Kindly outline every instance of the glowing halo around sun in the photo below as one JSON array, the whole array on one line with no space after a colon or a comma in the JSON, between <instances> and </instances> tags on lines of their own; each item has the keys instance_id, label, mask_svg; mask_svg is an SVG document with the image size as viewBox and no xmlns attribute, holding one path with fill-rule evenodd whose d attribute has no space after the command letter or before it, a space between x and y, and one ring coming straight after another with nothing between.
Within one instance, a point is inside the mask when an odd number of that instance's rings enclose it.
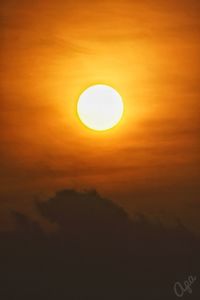
<instances>
[{"instance_id":1,"label":"glowing halo around sun","mask_svg":"<svg viewBox=\"0 0 200 300\"><path fill-rule=\"evenodd\" d=\"M80 119L84 125L91 129L98 131L104 131L112 128L119 123L122 117L124 111L124 107L122 99L119 93L115 89L110 86L106 85L98 84L99 85L94 85L86 89L80 96L77 105L77 112Z\"/></svg>"}]
</instances>

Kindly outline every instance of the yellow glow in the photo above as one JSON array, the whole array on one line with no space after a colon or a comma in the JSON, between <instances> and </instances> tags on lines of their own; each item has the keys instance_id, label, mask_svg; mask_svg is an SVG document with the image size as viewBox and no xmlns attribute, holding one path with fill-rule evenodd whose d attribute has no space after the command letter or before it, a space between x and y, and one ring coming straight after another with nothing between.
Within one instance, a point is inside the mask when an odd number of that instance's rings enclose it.
<instances>
[{"instance_id":1,"label":"yellow glow","mask_svg":"<svg viewBox=\"0 0 200 300\"><path fill-rule=\"evenodd\" d=\"M102 85L98 84L100 85L95 85L90 87L83 92L79 98L77 107L77 111L80 119L83 123L85 125L89 128L94 130L101 131L107 130L115 126L120 120L123 114L123 102L121 97L117 91L111 87L106 85Z\"/></svg>"}]
</instances>

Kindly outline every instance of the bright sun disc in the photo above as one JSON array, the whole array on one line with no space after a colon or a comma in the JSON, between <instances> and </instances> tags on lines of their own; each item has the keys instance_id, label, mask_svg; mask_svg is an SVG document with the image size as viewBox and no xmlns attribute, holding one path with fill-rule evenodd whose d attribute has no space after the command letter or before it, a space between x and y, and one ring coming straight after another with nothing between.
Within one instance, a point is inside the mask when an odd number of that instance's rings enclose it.
<instances>
[{"instance_id":1,"label":"bright sun disc","mask_svg":"<svg viewBox=\"0 0 200 300\"><path fill-rule=\"evenodd\" d=\"M115 126L119 122L122 117L124 108L122 99L118 92L110 86L104 85L95 85L88 88L80 95L77 106L77 111L80 119L83 123L85 125L91 129L101 131L107 130Z\"/></svg>"}]
</instances>

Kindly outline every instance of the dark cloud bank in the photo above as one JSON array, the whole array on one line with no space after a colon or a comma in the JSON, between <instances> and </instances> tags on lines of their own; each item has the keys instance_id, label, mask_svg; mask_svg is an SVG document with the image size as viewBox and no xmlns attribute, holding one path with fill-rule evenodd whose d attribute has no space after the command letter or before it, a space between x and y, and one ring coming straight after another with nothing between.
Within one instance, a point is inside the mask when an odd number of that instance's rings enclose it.
<instances>
[{"instance_id":1,"label":"dark cloud bank","mask_svg":"<svg viewBox=\"0 0 200 300\"><path fill-rule=\"evenodd\" d=\"M49 233L45 233L37 222L31 220L23 214L17 212L13 213L16 223L16 230L12 232L0 233L0 256L1 276L0 287L1 299L35 299L67 299L71 300L104 299L131 299L168 300L177 299L173 289L174 284L178 281L183 283L191 275L196 276L197 280L192 287L192 294L185 292L184 297L192 299L199 299L200 293L200 261L199 257L200 249L200 240L187 230L183 225L179 224L172 228L167 228L157 220L150 221L140 214L134 220L130 219L123 209L119 207L111 201L103 198L95 191L87 192L79 192L72 190L63 190L47 201L36 203L38 211L46 220L56 224L57 231Z\"/></svg>"}]
</instances>

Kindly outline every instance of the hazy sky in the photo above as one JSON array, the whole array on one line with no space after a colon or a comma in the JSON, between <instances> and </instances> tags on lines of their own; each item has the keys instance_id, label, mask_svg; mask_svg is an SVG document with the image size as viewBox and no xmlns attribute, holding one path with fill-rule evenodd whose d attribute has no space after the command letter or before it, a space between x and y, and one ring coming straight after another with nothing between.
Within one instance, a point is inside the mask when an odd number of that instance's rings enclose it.
<instances>
[{"instance_id":1,"label":"hazy sky","mask_svg":"<svg viewBox=\"0 0 200 300\"><path fill-rule=\"evenodd\" d=\"M200 0L156 0L137 1L112 0L108 1L40 0L1 0L1 67L0 71L1 97L0 124L1 139L0 172L1 181L0 186L0 213L2 229L10 223L9 210L18 209L33 215L33 200L36 195L46 195L63 187L86 188L95 188L102 194L111 198L119 203L131 213L139 211L172 219L179 218L194 228L200 229L199 219L200 203L200 162L199 157L200 147L200 83ZM105 133L92 132L81 124L76 114L76 105L79 95L85 88L94 83L103 83L112 85L122 95L125 106L125 113L122 122L114 129Z\"/></svg>"}]
</instances>

